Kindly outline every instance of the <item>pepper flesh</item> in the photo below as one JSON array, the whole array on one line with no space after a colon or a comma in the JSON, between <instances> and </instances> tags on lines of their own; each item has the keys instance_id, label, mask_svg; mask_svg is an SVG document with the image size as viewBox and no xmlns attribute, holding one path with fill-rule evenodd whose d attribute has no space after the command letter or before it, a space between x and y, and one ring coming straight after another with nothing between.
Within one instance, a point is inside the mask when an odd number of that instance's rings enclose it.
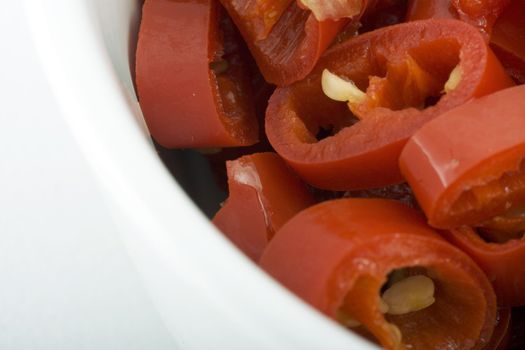
<instances>
[{"instance_id":1,"label":"pepper flesh","mask_svg":"<svg viewBox=\"0 0 525 350\"><path fill-rule=\"evenodd\" d=\"M493 285L499 305L512 307L525 305L525 266L523 262L525 258L525 238L515 239L499 244L486 242L473 228L467 226L463 226L456 229L441 232L446 239L470 256L485 273Z\"/></svg>"},{"instance_id":2,"label":"pepper flesh","mask_svg":"<svg viewBox=\"0 0 525 350\"><path fill-rule=\"evenodd\" d=\"M294 0L281 0L277 1L273 0L233 0L224 3L224 6L228 8L231 13L235 13L239 18L243 18L246 22L243 22L243 29L247 36L256 40L262 40L268 37L269 34L282 15Z\"/></svg>"},{"instance_id":3,"label":"pepper flesh","mask_svg":"<svg viewBox=\"0 0 525 350\"><path fill-rule=\"evenodd\" d=\"M508 349L511 334L511 330L510 332L512 317L511 312L511 308L507 307L498 307L496 322L496 325L490 341L488 345L482 350L504 350Z\"/></svg>"},{"instance_id":4,"label":"pepper flesh","mask_svg":"<svg viewBox=\"0 0 525 350\"><path fill-rule=\"evenodd\" d=\"M429 19L457 19L459 16L456 9L452 4L450 0L410 0L409 2L406 20L409 21Z\"/></svg>"},{"instance_id":5,"label":"pepper flesh","mask_svg":"<svg viewBox=\"0 0 525 350\"><path fill-rule=\"evenodd\" d=\"M450 0L458 12L460 19L478 28L483 32L490 35L494 23L505 8L512 0Z\"/></svg>"},{"instance_id":6,"label":"pepper flesh","mask_svg":"<svg viewBox=\"0 0 525 350\"><path fill-rule=\"evenodd\" d=\"M336 319L339 310L354 318L379 340L382 346L388 349L434 349L447 348L447 344L454 343L457 349L482 349L491 337L496 318L496 300L489 282L483 273L468 256L449 244L427 226L423 218L415 211L395 201L368 199L341 199L321 203L302 211L285 224L278 232L265 251L260 262L261 267L286 287L330 318ZM381 314L379 291L392 270L414 266L426 269L436 285L435 292L435 303L426 309L398 316Z\"/></svg>"},{"instance_id":7,"label":"pepper flesh","mask_svg":"<svg viewBox=\"0 0 525 350\"><path fill-rule=\"evenodd\" d=\"M311 12L300 8L295 1L284 1L279 5L290 4L287 8L281 12L276 22L272 25L270 30L262 37L252 29L254 18L264 18L268 7L260 8L258 14L248 16L240 8L249 7L258 0L250 0L241 6L239 0L220 0L227 10L243 36L263 75L267 81L279 86L287 85L303 78L312 70L321 55L331 43L339 31L348 23L347 19L318 21Z\"/></svg>"},{"instance_id":8,"label":"pepper flesh","mask_svg":"<svg viewBox=\"0 0 525 350\"><path fill-rule=\"evenodd\" d=\"M213 219L213 223L242 251L254 261L258 261L267 243L271 240L278 229L296 213L314 204L312 196L301 181L275 153L259 153L242 157L234 161L227 162L229 197Z\"/></svg>"},{"instance_id":9,"label":"pepper flesh","mask_svg":"<svg viewBox=\"0 0 525 350\"><path fill-rule=\"evenodd\" d=\"M479 32L471 26L455 20L425 20L392 26L364 34L334 46L322 57L316 68L307 78L288 87L278 88L271 97L266 115L266 133L272 146L305 181L316 187L332 190L348 190L384 186L403 181L398 166L398 157L408 138L426 122L448 110L476 97L513 85ZM364 104L356 106L360 118L358 122L344 103L332 101L322 93L321 78L324 68L351 81L364 90L366 86L367 100ZM435 105L421 110L410 105L414 103L420 108L425 104L425 89L442 89L450 73L458 64L464 74L456 89L440 98ZM413 90L422 79L419 71L433 72L431 85L424 83L420 92ZM321 140L315 138L320 129L332 129L336 134Z\"/></svg>"},{"instance_id":10,"label":"pepper flesh","mask_svg":"<svg viewBox=\"0 0 525 350\"><path fill-rule=\"evenodd\" d=\"M145 120L152 136L158 143L167 148L246 146L257 142L257 123L251 98L250 81L240 53L239 40L235 35L233 25L214 1L208 0L198 0L189 2L180 0L145 0L136 55L136 78L138 95Z\"/></svg>"},{"instance_id":11,"label":"pepper flesh","mask_svg":"<svg viewBox=\"0 0 525 350\"><path fill-rule=\"evenodd\" d=\"M299 6L301 7L310 9L318 21L321 21L329 19L336 20L343 18L351 18L362 14L366 8L367 0L333 0L329 1L323 0L297 0Z\"/></svg>"},{"instance_id":12,"label":"pepper flesh","mask_svg":"<svg viewBox=\"0 0 525 350\"><path fill-rule=\"evenodd\" d=\"M504 12L498 17L493 29L490 41L491 46L504 66L512 77L517 81L525 84L525 1L512 1L506 8Z\"/></svg>"},{"instance_id":13,"label":"pepper flesh","mask_svg":"<svg viewBox=\"0 0 525 350\"><path fill-rule=\"evenodd\" d=\"M495 22L511 0L411 0L409 4L409 9L407 15L407 21L435 18L433 19L460 19L472 25L477 28L488 37L489 37Z\"/></svg>"},{"instance_id":14,"label":"pepper flesh","mask_svg":"<svg viewBox=\"0 0 525 350\"><path fill-rule=\"evenodd\" d=\"M515 86L478 99L451 110L422 127L410 140L404 148L399 161L401 169L432 226L444 229L458 227L462 225L480 225L496 216L502 215L525 204L525 173L523 163L525 156L525 86Z\"/></svg>"}]
</instances>

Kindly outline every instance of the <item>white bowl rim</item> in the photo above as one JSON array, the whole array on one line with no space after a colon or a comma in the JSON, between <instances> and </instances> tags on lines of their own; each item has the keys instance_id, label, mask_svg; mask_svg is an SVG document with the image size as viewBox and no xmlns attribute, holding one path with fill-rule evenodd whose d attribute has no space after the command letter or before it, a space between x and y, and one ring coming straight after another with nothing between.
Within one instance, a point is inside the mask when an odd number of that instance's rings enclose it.
<instances>
[{"instance_id":1,"label":"white bowl rim","mask_svg":"<svg viewBox=\"0 0 525 350\"><path fill-rule=\"evenodd\" d=\"M201 213L178 185L174 186L174 180L159 160L139 124L126 122L135 112L133 102L126 98L125 89L117 77L111 61L107 54L89 55L88 52L105 52L104 43L92 20L86 16L89 0L59 0L48 2L37 0L24 0L28 21L36 48L53 93L66 121L91 167L104 188L116 203L145 234L144 243L150 245L180 272L211 281L214 286L213 293L234 308L238 302L244 309L244 313L252 316L245 322L258 322L257 327L266 327L267 331L282 340L292 338L294 344L308 344L310 348L322 348L329 338L331 349L377 349L372 344L338 326L318 313L273 281L220 236L205 216ZM215 263L218 258L229 266L235 266L236 274L242 276L245 294L232 292L239 285L228 270ZM199 257L211 256L215 259L195 259L195 254L188 254L188 249L200 248ZM249 303L250 293L258 293L257 303ZM283 327L291 324L301 332L292 332ZM191 271L179 271L191 265ZM278 316L274 311L278 304Z\"/></svg>"}]
</instances>

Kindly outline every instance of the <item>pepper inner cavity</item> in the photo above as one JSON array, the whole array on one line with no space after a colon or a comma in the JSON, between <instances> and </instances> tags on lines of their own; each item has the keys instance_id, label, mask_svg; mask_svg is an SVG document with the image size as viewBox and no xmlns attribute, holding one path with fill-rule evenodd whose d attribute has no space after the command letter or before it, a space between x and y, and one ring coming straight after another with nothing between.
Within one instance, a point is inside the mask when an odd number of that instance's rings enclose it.
<instances>
[{"instance_id":1,"label":"pepper inner cavity","mask_svg":"<svg viewBox=\"0 0 525 350\"><path fill-rule=\"evenodd\" d=\"M522 161L518 170L506 172L501 176L483 185L473 187L462 192L459 196L457 200L453 202L448 212L455 213L454 222L456 226L467 225L478 227L488 239L490 241L501 243L511 239L520 238L525 230L525 161ZM496 235L500 237L496 239L492 238Z\"/></svg>"},{"instance_id":2,"label":"pepper inner cavity","mask_svg":"<svg viewBox=\"0 0 525 350\"><path fill-rule=\"evenodd\" d=\"M409 108L424 109L432 106L438 103L442 96L453 92L460 84L462 77L462 70L459 64L459 48L451 42L445 41L438 41L424 44L420 47L409 50L403 59L390 62L384 61L385 67L377 67L376 71L368 72L368 87L364 90L359 88L358 84L351 77L347 77L325 69L322 76L322 88L325 95L334 100L347 102L350 110L360 119L366 118L367 114L374 108L382 107L395 111ZM441 57L441 60L436 60L433 56ZM450 51L442 54L445 49Z\"/></svg>"},{"instance_id":3,"label":"pepper inner cavity","mask_svg":"<svg viewBox=\"0 0 525 350\"><path fill-rule=\"evenodd\" d=\"M378 309L382 314L393 315L403 315L422 310L431 306L435 301L435 286L433 280L429 277L425 275L425 269L418 267L410 267L395 270L389 274L388 279L381 291L378 303ZM351 328L357 327L361 325L360 321L354 318L345 309L340 309L337 314L338 320L342 325Z\"/></svg>"}]
</instances>

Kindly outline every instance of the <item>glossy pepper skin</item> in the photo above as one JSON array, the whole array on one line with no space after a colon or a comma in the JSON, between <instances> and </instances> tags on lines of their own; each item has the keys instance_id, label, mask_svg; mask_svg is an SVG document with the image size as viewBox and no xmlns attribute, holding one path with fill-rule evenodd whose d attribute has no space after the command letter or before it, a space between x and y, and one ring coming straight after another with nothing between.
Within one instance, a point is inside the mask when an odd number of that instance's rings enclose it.
<instances>
[{"instance_id":1,"label":"glossy pepper skin","mask_svg":"<svg viewBox=\"0 0 525 350\"><path fill-rule=\"evenodd\" d=\"M512 77L517 81L525 84L525 1L524 0L513 1L507 6L494 25L490 41L491 46L504 66Z\"/></svg>"},{"instance_id":2,"label":"glossy pepper skin","mask_svg":"<svg viewBox=\"0 0 525 350\"><path fill-rule=\"evenodd\" d=\"M294 0L232 0L223 2L223 4L231 14L231 16L238 19L235 23L242 22L242 32L248 37L256 41L263 40L268 37L268 36L283 14Z\"/></svg>"},{"instance_id":3,"label":"glossy pepper skin","mask_svg":"<svg viewBox=\"0 0 525 350\"><path fill-rule=\"evenodd\" d=\"M271 97L266 115L266 134L272 146L305 181L316 187L331 190L348 190L384 186L403 181L398 166L398 158L402 148L410 136L429 120L473 98L513 85L480 33L473 27L456 20L425 20L391 26L355 37L333 47L322 57L315 69L307 78L288 87L278 88ZM331 100L324 95L321 86L322 71L326 68L337 75L353 81L363 90L367 88L365 101L356 107L360 120L356 120L345 103ZM462 77L455 89L441 97L441 91L451 72L458 65L462 71ZM321 129L330 129L335 135L318 141L316 136ZM426 99L436 97L440 98L436 104L425 108Z\"/></svg>"},{"instance_id":4,"label":"glossy pepper skin","mask_svg":"<svg viewBox=\"0 0 525 350\"><path fill-rule=\"evenodd\" d=\"M505 8L512 0L450 0L458 12L460 19L478 28L489 36L493 26L499 15L503 12Z\"/></svg>"},{"instance_id":5,"label":"glossy pepper skin","mask_svg":"<svg viewBox=\"0 0 525 350\"><path fill-rule=\"evenodd\" d=\"M459 15L456 9L450 0L410 0L409 3L406 18L407 21L421 20L428 19L458 19Z\"/></svg>"},{"instance_id":6,"label":"glossy pepper skin","mask_svg":"<svg viewBox=\"0 0 525 350\"><path fill-rule=\"evenodd\" d=\"M498 307L497 315L496 320L496 325L490 341L483 350L507 350L509 346L511 333L511 327L512 319L511 308L507 307Z\"/></svg>"},{"instance_id":7,"label":"glossy pepper skin","mask_svg":"<svg viewBox=\"0 0 525 350\"><path fill-rule=\"evenodd\" d=\"M409 4L409 9L407 15L407 21L435 18L446 19L460 19L467 23L471 24L485 34L487 39L490 35L495 22L508 5L513 0L411 0Z\"/></svg>"},{"instance_id":8,"label":"glossy pepper skin","mask_svg":"<svg viewBox=\"0 0 525 350\"><path fill-rule=\"evenodd\" d=\"M136 80L139 99L145 120L152 136L158 143L167 148L221 147L244 146L257 143L258 129L251 97L249 77L243 63L233 26L215 1L209 0L184 1L180 0L146 0L143 7L136 57Z\"/></svg>"},{"instance_id":9,"label":"glossy pepper skin","mask_svg":"<svg viewBox=\"0 0 525 350\"><path fill-rule=\"evenodd\" d=\"M468 225L481 226L495 217L506 216L511 211L522 206L525 202L525 175L523 161L525 154L525 87L521 85L503 90L465 104L449 111L425 125L412 137L403 150L400 159L400 168L432 226L445 229Z\"/></svg>"},{"instance_id":10,"label":"glossy pepper skin","mask_svg":"<svg viewBox=\"0 0 525 350\"><path fill-rule=\"evenodd\" d=\"M256 0L220 0L227 10L243 36L261 72L267 81L278 86L287 85L303 78L312 70L318 59L330 44L341 29L348 23L347 19L318 21L310 11L300 8L295 1L290 0L280 1L267 1L263 2ZM260 23L262 19L269 17L269 12L274 20L263 28L255 23ZM258 3L264 3L264 6L257 6Z\"/></svg>"},{"instance_id":11,"label":"glossy pepper skin","mask_svg":"<svg viewBox=\"0 0 525 350\"><path fill-rule=\"evenodd\" d=\"M470 227L464 226L456 229L444 231L442 234L448 240L471 257L485 273L493 285L495 291L497 296L498 304L506 306L521 306L525 305L525 267L523 263L525 259L525 238L509 240L505 243L491 243L486 241L480 236L476 230Z\"/></svg>"},{"instance_id":12,"label":"glossy pepper skin","mask_svg":"<svg viewBox=\"0 0 525 350\"><path fill-rule=\"evenodd\" d=\"M455 349L482 349L489 341L495 324L496 310L496 300L491 285L483 273L468 256L448 243L426 225L424 218L415 211L397 202L387 200L367 199L341 199L321 203L302 211L285 224L277 233L266 249L260 261L260 266L283 285L330 318L337 320L339 311L343 311L361 323L386 349L445 349L450 342L456 345ZM426 309L401 315L383 315L379 309L380 291L389 273L396 269L415 266L426 269L427 275L433 279L435 286L435 303ZM398 327L401 332L401 338L392 324Z\"/></svg>"},{"instance_id":13,"label":"glossy pepper skin","mask_svg":"<svg viewBox=\"0 0 525 350\"><path fill-rule=\"evenodd\" d=\"M298 212L314 204L314 199L301 180L297 177L280 157L274 153L267 152L244 156L236 160L227 162L229 197L213 219L213 223L242 251L254 261L258 261L264 249L279 228Z\"/></svg>"}]
</instances>

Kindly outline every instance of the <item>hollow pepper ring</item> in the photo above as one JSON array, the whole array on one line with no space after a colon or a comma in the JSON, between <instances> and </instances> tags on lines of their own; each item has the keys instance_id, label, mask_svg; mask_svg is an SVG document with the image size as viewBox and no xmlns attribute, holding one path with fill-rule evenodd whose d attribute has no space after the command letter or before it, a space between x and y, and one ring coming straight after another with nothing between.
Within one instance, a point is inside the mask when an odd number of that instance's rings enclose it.
<instances>
[{"instance_id":1,"label":"hollow pepper ring","mask_svg":"<svg viewBox=\"0 0 525 350\"><path fill-rule=\"evenodd\" d=\"M345 190L384 186L403 181L398 166L398 157L408 138L426 122L452 108L462 104L471 99L513 85L480 33L471 26L456 20L425 20L396 25L360 35L335 46L324 54L314 70L307 78L290 86L277 89L271 97L266 116L266 133L272 146L305 181L316 187L332 190ZM321 81L324 69L353 82L367 94L362 102L353 106L360 120L355 123L355 118L344 103L333 101L323 94ZM410 104L425 102L425 97L439 96L452 70L460 71L460 77L453 89L441 97L435 105L426 108L422 105L414 107ZM320 129L330 129L337 134L318 141L316 135ZM416 93L420 94L419 101L412 100Z\"/></svg>"},{"instance_id":2,"label":"hollow pepper ring","mask_svg":"<svg viewBox=\"0 0 525 350\"><path fill-rule=\"evenodd\" d=\"M243 62L242 50L239 45L241 39L237 37L233 25L219 4L210 0L183 1L179 0L146 0L143 7L136 57L136 80L139 99L146 123L153 138L161 145L169 148L224 147L252 145L257 142L258 130L251 93L250 77Z\"/></svg>"},{"instance_id":3,"label":"hollow pepper ring","mask_svg":"<svg viewBox=\"0 0 525 350\"><path fill-rule=\"evenodd\" d=\"M454 349L483 349L491 338L496 321L496 299L490 283L483 273L467 255L448 243L427 225L424 218L416 211L396 201L372 199L341 199L323 202L302 211L285 224L277 233L266 249L260 261L261 267L295 294L330 318L341 321L340 314L345 312L361 324L356 331L374 335L385 349L444 349L455 343ZM387 281L387 276L394 270L413 267L423 269L435 285L435 300L432 305L414 312L383 314L380 299L380 291Z\"/></svg>"}]
</instances>

